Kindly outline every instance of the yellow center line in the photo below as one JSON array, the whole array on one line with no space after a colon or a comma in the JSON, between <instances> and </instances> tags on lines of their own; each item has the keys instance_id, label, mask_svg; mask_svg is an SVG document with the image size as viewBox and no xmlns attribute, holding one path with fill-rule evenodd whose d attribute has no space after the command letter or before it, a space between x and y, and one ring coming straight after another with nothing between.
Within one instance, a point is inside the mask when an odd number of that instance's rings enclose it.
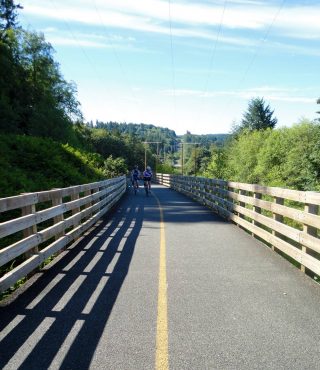
<instances>
[{"instance_id":1,"label":"yellow center line","mask_svg":"<svg viewBox=\"0 0 320 370\"><path fill-rule=\"evenodd\" d=\"M167 288L166 265L166 254L165 231L165 227L163 214L163 210L160 203L159 199L153 194L157 201L160 213L160 246L159 269L158 303L157 329L156 346L156 360L155 365L157 370L169 370L168 355L168 331L167 308Z\"/></svg>"}]
</instances>

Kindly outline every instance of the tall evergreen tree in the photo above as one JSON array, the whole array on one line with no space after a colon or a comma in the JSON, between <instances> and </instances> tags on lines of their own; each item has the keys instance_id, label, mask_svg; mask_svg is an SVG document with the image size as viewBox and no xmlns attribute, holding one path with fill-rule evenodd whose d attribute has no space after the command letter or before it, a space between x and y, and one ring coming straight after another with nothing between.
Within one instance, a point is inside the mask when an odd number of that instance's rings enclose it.
<instances>
[{"instance_id":1,"label":"tall evergreen tree","mask_svg":"<svg viewBox=\"0 0 320 370\"><path fill-rule=\"evenodd\" d=\"M241 129L246 129L250 131L257 130L263 130L269 128L274 128L277 122L277 118L272 118L274 111L271 111L270 106L266 104L263 98L255 98L249 101L248 110L244 115L241 124Z\"/></svg>"}]
</instances>

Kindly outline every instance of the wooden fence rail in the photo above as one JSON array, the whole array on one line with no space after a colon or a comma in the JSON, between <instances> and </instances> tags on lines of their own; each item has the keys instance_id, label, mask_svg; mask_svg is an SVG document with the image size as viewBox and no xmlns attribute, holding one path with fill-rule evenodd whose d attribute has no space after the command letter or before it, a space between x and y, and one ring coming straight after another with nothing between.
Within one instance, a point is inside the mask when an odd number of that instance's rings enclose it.
<instances>
[{"instance_id":1,"label":"wooden fence rail","mask_svg":"<svg viewBox=\"0 0 320 370\"><path fill-rule=\"evenodd\" d=\"M156 179L159 183L172 188L191 197L212 209L223 217L229 219L265 242L275 250L279 250L296 261L305 273L307 269L319 276L320 272L320 217L319 213L320 197L320 192L300 191L271 187L212 179L163 174L157 174Z\"/></svg>"},{"instance_id":2,"label":"wooden fence rail","mask_svg":"<svg viewBox=\"0 0 320 370\"><path fill-rule=\"evenodd\" d=\"M84 233L88 229L118 201L126 190L126 176L116 178L94 183L34 193L31 193L0 199L0 215L4 218L9 218L4 222L0 223L0 240L2 244L0 251L0 267L3 266L3 273L0 279L0 293L6 290L35 269L48 258L59 251ZM18 265L12 269L9 265Z\"/></svg>"}]
</instances>

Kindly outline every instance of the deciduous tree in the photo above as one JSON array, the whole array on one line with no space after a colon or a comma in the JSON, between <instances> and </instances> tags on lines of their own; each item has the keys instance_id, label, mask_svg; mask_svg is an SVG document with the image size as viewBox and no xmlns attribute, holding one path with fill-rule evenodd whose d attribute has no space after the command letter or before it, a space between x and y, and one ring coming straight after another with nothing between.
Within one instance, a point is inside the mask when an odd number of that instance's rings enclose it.
<instances>
[{"instance_id":1,"label":"deciduous tree","mask_svg":"<svg viewBox=\"0 0 320 370\"><path fill-rule=\"evenodd\" d=\"M0 30L7 30L11 28L16 28L17 26L16 17L17 19L17 9L22 9L22 6L19 4L15 4L13 0L0 0Z\"/></svg>"}]
</instances>

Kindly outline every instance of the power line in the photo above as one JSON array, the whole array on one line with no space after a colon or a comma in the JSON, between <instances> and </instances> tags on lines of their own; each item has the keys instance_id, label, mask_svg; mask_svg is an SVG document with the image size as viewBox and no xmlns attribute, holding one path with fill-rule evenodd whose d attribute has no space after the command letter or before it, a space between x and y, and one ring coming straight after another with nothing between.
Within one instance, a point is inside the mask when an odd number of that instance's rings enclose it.
<instances>
[{"instance_id":1,"label":"power line","mask_svg":"<svg viewBox=\"0 0 320 370\"><path fill-rule=\"evenodd\" d=\"M208 75L207 73L207 78L204 86L203 93L202 95L205 96L207 92L208 88L209 79L210 79L212 71L214 58L215 58L217 46L220 36L223 22L224 18L225 10L226 10L227 0L225 0L219 26L217 36L214 44L212 48L210 61Z\"/></svg>"},{"instance_id":2,"label":"power line","mask_svg":"<svg viewBox=\"0 0 320 370\"><path fill-rule=\"evenodd\" d=\"M62 17L62 19L65 25L72 37L75 41L77 45L80 49L88 62L91 68L95 74L99 82L103 80L86 52L73 32L69 24L66 20L66 19ZM59 10L54 0L50 0L51 3L54 8L58 11L60 11ZM108 93L109 93L104 84L103 85L103 89ZM125 122L125 119L122 121Z\"/></svg>"},{"instance_id":3,"label":"power line","mask_svg":"<svg viewBox=\"0 0 320 370\"><path fill-rule=\"evenodd\" d=\"M94 72L97 76L100 81L101 79L96 69L91 60L81 45L79 41L74 34L68 22L62 16L62 19L66 27L73 38L78 46L81 50L91 67ZM50 1L54 8L58 11L58 9L54 0L50 0Z\"/></svg>"},{"instance_id":4,"label":"power line","mask_svg":"<svg viewBox=\"0 0 320 370\"><path fill-rule=\"evenodd\" d=\"M255 60L257 56L260 51L262 46L266 41L275 22L279 14L283 7L286 0L283 0L281 4L273 18L272 22L270 24L263 38L257 46L255 52L242 77L239 84L240 85L243 83L246 78L249 71L254 63Z\"/></svg>"},{"instance_id":5,"label":"power line","mask_svg":"<svg viewBox=\"0 0 320 370\"><path fill-rule=\"evenodd\" d=\"M265 33L264 36L256 46L255 51L244 73L237 86L236 90L238 90L245 80L256 59L258 54L260 51L263 44L265 43L269 36L271 30L276 20L284 5L286 1L287 0L282 0L282 1L270 24ZM231 100L231 98L227 103L225 110L227 110L230 104Z\"/></svg>"},{"instance_id":6,"label":"power line","mask_svg":"<svg viewBox=\"0 0 320 370\"><path fill-rule=\"evenodd\" d=\"M210 61L209 68L203 91L201 95L200 94L201 100L201 113L205 112L204 111L204 104L205 100L204 100L207 94L209 82L212 72L214 59L216 54L217 47L221 32L227 3L227 0L225 0L223 5L223 9L221 15L220 21L216 38L214 43L212 47Z\"/></svg>"},{"instance_id":7,"label":"power line","mask_svg":"<svg viewBox=\"0 0 320 370\"><path fill-rule=\"evenodd\" d=\"M117 62L124 81L127 86L128 86L134 101L138 106L139 104L137 99L134 93L129 79L124 69L118 54L109 34L106 29L104 21L102 18L100 11L99 11L95 0L93 1L95 9L99 17L101 26L102 26L105 31L105 32L108 37L108 41L110 44L115 58ZM140 108L139 106L137 107Z\"/></svg>"},{"instance_id":8,"label":"power line","mask_svg":"<svg viewBox=\"0 0 320 370\"><path fill-rule=\"evenodd\" d=\"M169 14L169 26L170 34L171 54L171 60L172 80L173 95L174 109L174 116L176 119L176 96L175 77L175 67L173 50L173 46L172 27L171 8L171 0L168 0Z\"/></svg>"}]
</instances>

